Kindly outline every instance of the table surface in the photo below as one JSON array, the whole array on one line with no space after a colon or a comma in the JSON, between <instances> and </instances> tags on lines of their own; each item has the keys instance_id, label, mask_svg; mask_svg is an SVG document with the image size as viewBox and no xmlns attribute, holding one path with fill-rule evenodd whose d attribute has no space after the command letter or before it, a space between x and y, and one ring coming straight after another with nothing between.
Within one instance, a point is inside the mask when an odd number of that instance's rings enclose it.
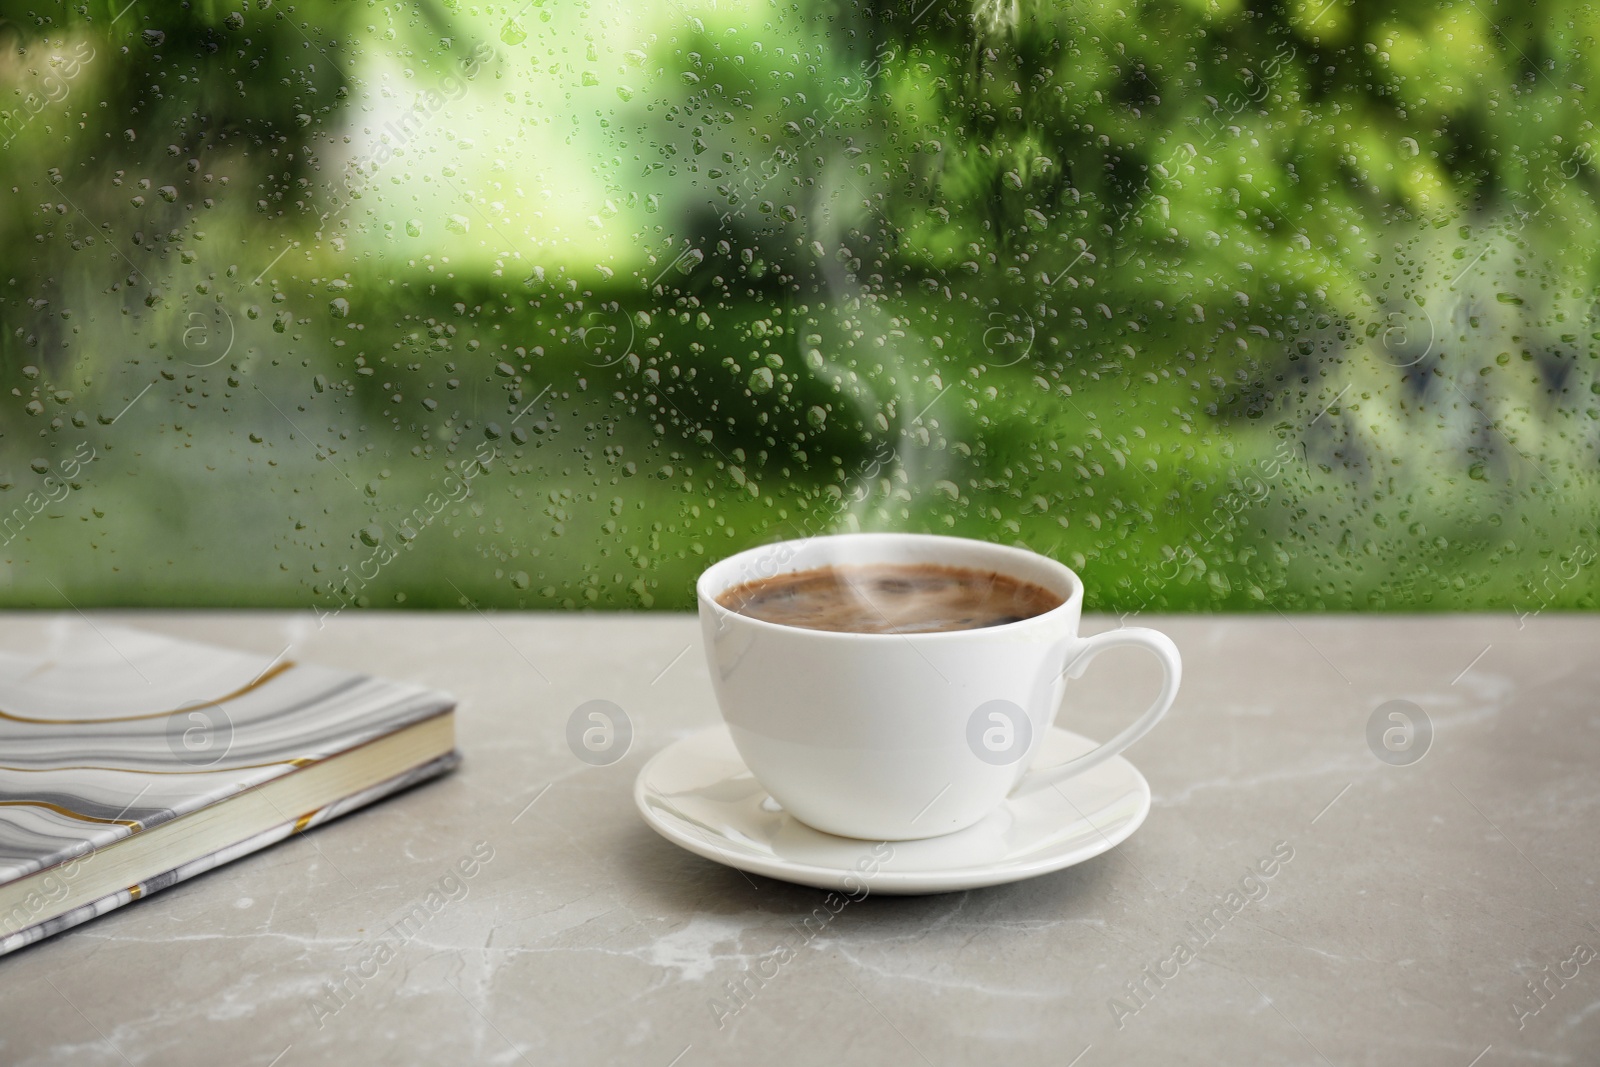
<instances>
[{"instance_id":1,"label":"table surface","mask_svg":"<svg viewBox=\"0 0 1600 1067\"><path fill-rule=\"evenodd\" d=\"M1185 686L1168 721L1128 752L1152 784L1153 808L1141 831L1109 853L1065 871L998 888L916 898L868 896L801 937L824 893L737 872L685 852L650 832L632 806L631 782L652 753L718 721L695 620L682 615L344 614L319 625L309 613L105 613L92 617L273 653L442 686L459 695L460 771L0 959L0 1061L9 1064L632 1063L655 1067L717 1063L958 1063L987 1059L1083 1067L1117 1063L1429 1064L1596 1063L1600 1043L1600 935L1596 923L1600 804L1600 618L1564 616L1314 617L1171 617L1137 620L1169 632L1185 655ZM1060 722L1091 736L1107 737L1155 692L1154 669L1136 653L1109 652L1070 691ZM564 740L568 714L588 699L610 699L629 713L636 734L627 757L605 768L579 762ZM375 974L371 940L438 886L463 856L491 849L493 857ZM1368 721L1390 700L1408 700L1433 726L1427 754L1403 766L1380 760L1368 740ZM0 615L0 643L29 643L48 615ZM1190 932L1221 903L1235 916L1208 939ZM1293 854L1269 880L1244 878L1273 852ZM364 968L338 1001L326 989ZM1117 624L1089 618L1086 633Z\"/></svg>"}]
</instances>

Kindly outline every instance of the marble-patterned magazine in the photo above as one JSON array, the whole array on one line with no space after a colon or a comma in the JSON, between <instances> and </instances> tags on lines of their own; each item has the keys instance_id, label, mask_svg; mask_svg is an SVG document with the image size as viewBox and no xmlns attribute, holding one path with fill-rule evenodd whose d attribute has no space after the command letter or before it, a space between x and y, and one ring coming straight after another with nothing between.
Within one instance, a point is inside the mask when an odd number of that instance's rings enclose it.
<instances>
[{"instance_id":1,"label":"marble-patterned magazine","mask_svg":"<svg viewBox=\"0 0 1600 1067\"><path fill-rule=\"evenodd\" d=\"M42 647L25 653L0 650L0 956L454 768L453 698L443 692L348 671L206 645L143 631L78 622L53 626Z\"/></svg>"}]
</instances>

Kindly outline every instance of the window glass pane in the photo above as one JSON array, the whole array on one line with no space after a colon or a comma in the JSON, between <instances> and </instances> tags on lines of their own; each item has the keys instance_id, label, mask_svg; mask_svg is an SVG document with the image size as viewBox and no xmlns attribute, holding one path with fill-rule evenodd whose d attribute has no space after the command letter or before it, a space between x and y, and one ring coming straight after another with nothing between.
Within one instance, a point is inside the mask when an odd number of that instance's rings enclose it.
<instances>
[{"instance_id":1,"label":"window glass pane","mask_svg":"<svg viewBox=\"0 0 1600 1067\"><path fill-rule=\"evenodd\" d=\"M1022 543L1085 571L1094 609L1593 607L1597 384L1595 9L1573 1L1523 8L1311 0L1280 5L964 2L349 3L226 0L188 5L92 1L13 10L0 24L0 542L0 597L7 605L194 604L685 608L704 564L754 542L856 528L925 530Z\"/></svg>"}]
</instances>

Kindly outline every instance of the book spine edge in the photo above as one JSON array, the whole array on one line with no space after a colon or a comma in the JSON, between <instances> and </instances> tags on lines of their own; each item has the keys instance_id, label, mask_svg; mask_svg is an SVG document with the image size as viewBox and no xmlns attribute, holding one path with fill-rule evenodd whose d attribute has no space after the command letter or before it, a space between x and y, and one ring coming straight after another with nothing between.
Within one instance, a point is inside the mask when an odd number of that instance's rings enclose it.
<instances>
[{"instance_id":1,"label":"book spine edge","mask_svg":"<svg viewBox=\"0 0 1600 1067\"><path fill-rule=\"evenodd\" d=\"M459 751L453 750L391 778L328 804L307 816L285 822L228 847L208 854L130 886L0 938L0 957L88 921L126 904L202 874L410 787L453 770L461 762Z\"/></svg>"}]
</instances>

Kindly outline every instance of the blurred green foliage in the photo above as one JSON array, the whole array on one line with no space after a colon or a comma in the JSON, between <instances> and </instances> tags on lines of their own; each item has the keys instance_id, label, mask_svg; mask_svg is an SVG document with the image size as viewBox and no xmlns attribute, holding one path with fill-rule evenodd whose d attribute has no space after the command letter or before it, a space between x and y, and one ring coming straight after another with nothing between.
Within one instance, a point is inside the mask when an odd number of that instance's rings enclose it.
<instances>
[{"instance_id":1,"label":"blurred green foliage","mask_svg":"<svg viewBox=\"0 0 1600 1067\"><path fill-rule=\"evenodd\" d=\"M921 529L1028 544L1084 571L1096 609L1592 608L1600 423L1596 328L1595 10L1573 1L1519 9L1350 2L1263 4L850 3L670 5L223 3L120 3L5 11L0 53L0 316L0 522L7 605L163 604L684 607L704 563L755 542L843 529Z\"/></svg>"}]
</instances>

